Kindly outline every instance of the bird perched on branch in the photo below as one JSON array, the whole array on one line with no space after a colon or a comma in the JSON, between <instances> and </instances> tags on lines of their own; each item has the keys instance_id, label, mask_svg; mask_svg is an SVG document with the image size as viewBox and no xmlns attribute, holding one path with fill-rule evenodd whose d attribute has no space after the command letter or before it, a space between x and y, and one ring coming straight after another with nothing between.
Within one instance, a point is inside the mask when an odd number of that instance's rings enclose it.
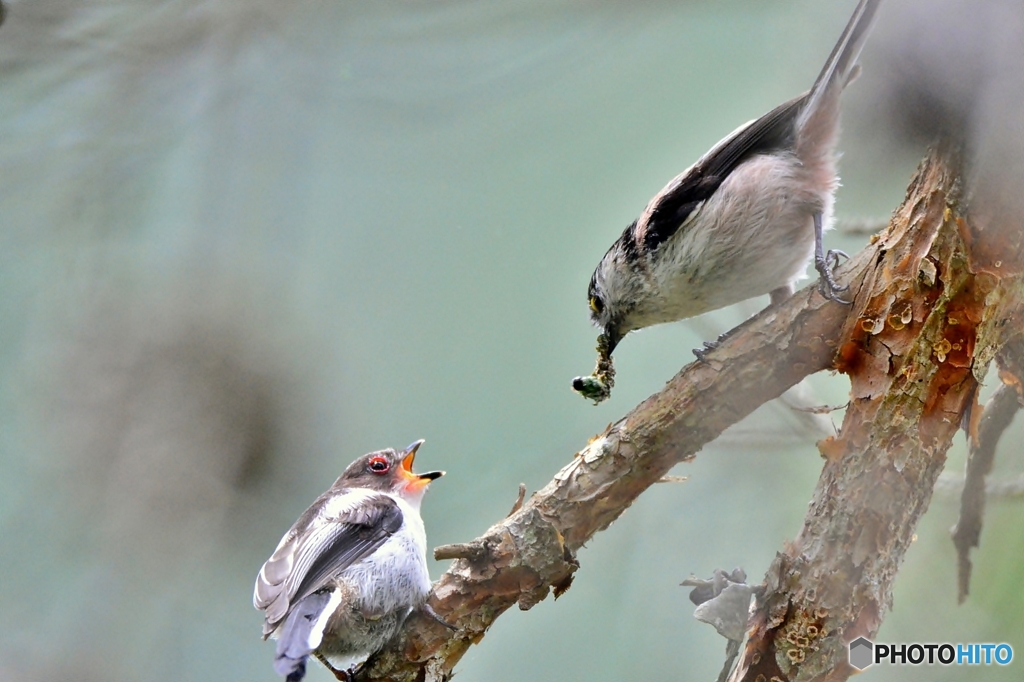
<instances>
[{"instance_id":1,"label":"bird perched on branch","mask_svg":"<svg viewBox=\"0 0 1024 682\"><path fill-rule=\"evenodd\" d=\"M380 649L395 634L411 611L425 603L431 588L426 562L426 536L419 509L428 484L445 472L412 473L412 465L422 439L401 452L390 449L369 453L351 463L328 491L318 497L287 532L260 571L255 584L254 607L266 612L262 635L276 637L275 670L289 682L297 682L304 677L307 658L313 654L340 679L348 679L347 667Z\"/></svg>"},{"instance_id":2,"label":"bird perched on branch","mask_svg":"<svg viewBox=\"0 0 1024 682\"><path fill-rule=\"evenodd\" d=\"M621 339L632 330L691 317L765 293L776 299L790 293L812 257L820 278L819 289L824 297L843 303L833 272L843 252L823 250L823 232L831 227L834 190L838 186L835 149L839 131L839 107L841 92L858 74L857 61L881 0L861 0L811 89L731 133L680 175L668 183L607 251L592 275L588 293L591 320L602 329L609 356Z\"/></svg>"}]
</instances>

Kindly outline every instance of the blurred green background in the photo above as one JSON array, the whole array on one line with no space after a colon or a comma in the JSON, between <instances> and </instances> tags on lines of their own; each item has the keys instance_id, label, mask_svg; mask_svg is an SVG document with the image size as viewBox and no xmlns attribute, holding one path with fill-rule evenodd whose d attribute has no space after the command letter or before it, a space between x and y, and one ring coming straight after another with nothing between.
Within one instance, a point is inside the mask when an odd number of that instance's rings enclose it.
<instances>
[{"instance_id":1,"label":"blurred green background","mask_svg":"<svg viewBox=\"0 0 1024 682\"><path fill-rule=\"evenodd\" d=\"M851 2L380 2L158 1L11 2L0 35L0 602L0 680L274 680L271 644L262 642L250 595L256 572L290 524L351 460L367 451L426 438L418 466L448 470L423 504L430 545L471 540L508 512L520 481L539 489L586 442L692 360L691 349L743 320L767 302L758 299L699 319L632 334L615 353L619 379L612 400L595 408L569 390L570 379L593 368L595 331L587 322L586 284L601 254L658 189L730 130L809 87L853 8ZM581 567L571 591L526 613L508 612L457 668L460 680L714 680L726 642L694 619L681 579L739 565L758 583L777 550L797 533L821 467L815 444L842 415L812 419L775 400L677 470L690 481L656 486L580 554ZM901 573L880 641L1008 641L1024 657L1023 536L1019 502L991 503L969 602L956 607L955 554L947 532L957 515L956 495L938 495ZM849 92L838 217L884 219L899 201L923 148L893 147L856 122L859 89L887 66L872 60L869 41L863 78ZM1006 668L872 669L875 680L1021 680L1021 661ZM844 377L816 376L800 388L800 401L843 405L848 385ZM1005 441L997 473L1021 470L1020 424ZM833 233L829 246L855 252L867 238ZM964 444L958 440L949 468L962 470ZM313 682L332 678L312 665Z\"/></svg>"}]
</instances>

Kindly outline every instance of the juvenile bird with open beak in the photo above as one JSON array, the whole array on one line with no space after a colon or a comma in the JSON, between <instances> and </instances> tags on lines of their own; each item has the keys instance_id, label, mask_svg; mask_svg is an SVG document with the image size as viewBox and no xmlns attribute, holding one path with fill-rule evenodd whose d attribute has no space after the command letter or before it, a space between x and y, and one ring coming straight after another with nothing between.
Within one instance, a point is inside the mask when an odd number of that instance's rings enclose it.
<instances>
[{"instance_id":1,"label":"juvenile bird with open beak","mask_svg":"<svg viewBox=\"0 0 1024 682\"><path fill-rule=\"evenodd\" d=\"M289 682L297 682L304 677L307 657L314 655L340 679L349 679L348 668L378 650L395 635L410 612L425 603L431 588L426 561L426 536L419 508L428 484L444 474L441 470L416 475L411 468L422 439L400 452L390 449L369 453L350 464L329 490L318 497L290 528L259 572L254 589L254 607L266 612L262 635L276 637L275 670Z\"/></svg>"}]
</instances>

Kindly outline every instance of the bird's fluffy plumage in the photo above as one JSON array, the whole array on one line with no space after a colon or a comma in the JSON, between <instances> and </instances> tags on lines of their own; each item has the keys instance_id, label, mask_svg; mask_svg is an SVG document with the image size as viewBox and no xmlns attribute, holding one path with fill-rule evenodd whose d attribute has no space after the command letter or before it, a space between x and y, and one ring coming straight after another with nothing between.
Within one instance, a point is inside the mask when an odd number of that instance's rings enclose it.
<instances>
[{"instance_id":1,"label":"bird's fluffy plumage","mask_svg":"<svg viewBox=\"0 0 1024 682\"><path fill-rule=\"evenodd\" d=\"M274 631L294 604L329 584L333 578L381 547L403 524L403 515L398 501L386 494L359 488L332 489L318 498L285 535L272 555L260 570L254 590L254 607L265 611L264 637Z\"/></svg>"},{"instance_id":2,"label":"bird's fluffy plumage","mask_svg":"<svg viewBox=\"0 0 1024 682\"><path fill-rule=\"evenodd\" d=\"M389 450L368 454L353 463L339 479L306 510L284 536L257 576L253 599L255 607L265 611L263 634L279 638L274 667L291 682L303 678L307 656L315 652L342 668L379 649L396 632L410 612L425 601L431 588L426 562L426 536L418 508L427 484L442 472L415 475L409 470L418 442L402 453Z\"/></svg>"},{"instance_id":3,"label":"bird's fluffy plumage","mask_svg":"<svg viewBox=\"0 0 1024 682\"><path fill-rule=\"evenodd\" d=\"M857 73L856 63L881 0L861 0L811 90L735 130L681 174L668 183L607 251L592 276L589 289L592 321L603 329L611 350L628 331L690 317L794 284L802 275L820 240L820 231L830 227L834 192L837 187L835 148L839 129L839 102L842 91ZM830 271L821 273L828 283L827 296L836 299ZM820 271L824 266L823 258L815 260Z\"/></svg>"}]
</instances>

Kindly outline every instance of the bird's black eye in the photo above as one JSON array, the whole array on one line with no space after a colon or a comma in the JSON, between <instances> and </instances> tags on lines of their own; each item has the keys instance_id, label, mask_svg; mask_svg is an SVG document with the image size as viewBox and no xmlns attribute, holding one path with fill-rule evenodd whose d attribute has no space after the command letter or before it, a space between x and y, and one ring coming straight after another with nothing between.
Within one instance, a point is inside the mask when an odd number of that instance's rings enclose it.
<instances>
[{"instance_id":1,"label":"bird's black eye","mask_svg":"<svg viewBox=\"0 0 1024 682\"><path fill-rule=\"evenodd\" d=\"M604 310L604 301L596 294L591 296L589 301L590 307L593 312L598 315L602 314Z\"/></svg>"},{"instance_id":2,"label":"bird's black eye","mask_svg":"<svg viewBox=\"0 0 1024 682\"><path fill-rule=\"evenodd\" d=\"M370 459L368 465L368 469L375 474L383 474L388 472L390 468L390 463L384 456L377 456Z\"/></svg>"}]
</instances>

